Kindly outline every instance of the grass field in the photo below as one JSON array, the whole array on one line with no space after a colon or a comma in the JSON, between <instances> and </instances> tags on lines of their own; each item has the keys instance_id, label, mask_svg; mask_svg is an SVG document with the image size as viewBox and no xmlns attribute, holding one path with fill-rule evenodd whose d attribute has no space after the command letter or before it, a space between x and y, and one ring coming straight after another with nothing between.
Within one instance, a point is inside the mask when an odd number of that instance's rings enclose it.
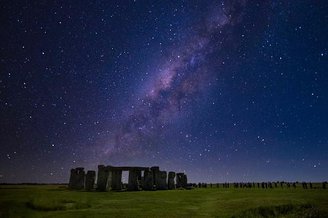
<instances>
[{"instance_id":1,"label":"grass field","mask_svg":"<svg viewBox=\"0 0 328 218\"><path fill-rule=\"evenodd\" d=\"M300 187L287 189L287 188L260 189L256 188L249 189L221 188L206 188L187 190L151 191L129 192L95 192L73 191L68 190L66 186L52 185L2 185L0 188L0 217L328 217L328 189L309 189L305 190Z\"/></svg>"}]
</instances>

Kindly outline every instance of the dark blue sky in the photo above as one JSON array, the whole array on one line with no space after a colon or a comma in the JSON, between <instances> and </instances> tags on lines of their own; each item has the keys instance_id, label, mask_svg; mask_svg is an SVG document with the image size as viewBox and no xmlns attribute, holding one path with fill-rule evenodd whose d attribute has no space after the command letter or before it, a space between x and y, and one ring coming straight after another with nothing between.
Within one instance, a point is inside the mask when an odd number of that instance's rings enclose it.
<instances>
[{"instance_id":1,"label":"dark blue sky","mask_svg":"<svg viewBox=\"0 0 328 218\"><path fill-rule=\"evenodd\" d=\"M65 1L5 1L1 5L0 61L1 65L0 84L0 182L67 182L70 168L82 166L88 169L96 169L98 164L153 166L158 165L164 170L185 171L192 182L258 181L272 180L327 181L328 163L328 50L328 4L324 1L251 1L246 0L224 1L137 1L81 1L75 4Z\"/></svg>"}]
</instances>

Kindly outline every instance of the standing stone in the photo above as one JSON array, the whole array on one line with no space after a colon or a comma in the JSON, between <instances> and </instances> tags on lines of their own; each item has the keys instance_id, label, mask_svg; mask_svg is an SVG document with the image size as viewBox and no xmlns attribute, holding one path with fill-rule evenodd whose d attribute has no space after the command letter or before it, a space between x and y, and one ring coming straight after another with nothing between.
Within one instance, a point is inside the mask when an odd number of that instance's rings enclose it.
<instances>
[{"instance_id":1,"label":"standing stone","mask_svg":"<svg viewBox=\"0 0 328 218\"><path fill-rule=\"evenodd\" d=\"M175 172L169 172L168 177L168 189L170 190L175 189L175 180L174 182L175 176Z\"/></svg>"},{"instance_id":2,"label":"standing stone","mask_svg":"<svg viewBox=\"0 0 328 218\"><path fill-rule=\"evenodd\" d=\"M129 173L128 190L131 191L139 191L140 189L140 184L141 172L140 170L132 169L128 171L130 172Z\"/></svg>"},{"instance_id":3,"label":"standing stone","mask_svg":"<svg viewBox=\"0 0 328 218\"><path fill-rule=\"evenodd\" d=\"M94 171L87 171L85 183L85 188L88 192L89 191L93 190L95 182L96 172Z\"/></svg>"},{"instance_id":4,"label":"standing stone","mask_svg":"<svg viewBox=\"0 0 328 218\"><path fill-rule=\"evenodd\" d=\"M100 191L108 191L110 188L111 181L110 180L110 172L109 167L105 167L104 165L98 165L98 169L97 186L97 190Z\"/></svg>"},{"instance_id":5,"label":"standing stone","mask_svg":"<svg viewBox=\"0 0 328 218\"><path fill-rule=\"evenodd\" d=\"M69 181L68 188L73 189L77 175L76 174L76 169L72 169L71 168Z\"/></svg>"},{"instance_id":6,"label":"standing stone","mask_svg":"<svg viewBox=\"0 0 328 218\"><path fill-rule=\"evenodd\" d=\"M156 182L156 189L159 190L167 190L168 186L167 188L167 172L165 171L159 171L158 173L158 177L155 179L157 179Z\"/></svg>"},{"instance_id":7,"label":"standing stone","mask_svg":"<svg viewBox=\"0 0 328 218\"><path fill-rule=\"evenodd\" d=\"M112 169L110 169L111 175L111 189L114 190L118 191L122 190L123 186L122 185L122 170Z\"/></svg>"},{"instance_id":8,"label":"standing stone","mask_svg":"<svg viewBox=\"0 0 328 218\"><path fill-rule=\"evenodd\" d=\"M143 190L152 190L154 189L154 185L153 174L151 170L150 169L146 169L144 172L143 185L143 187L142 185Z\"/></svg>"},{"instance_id":9,"label":"standing stone","mask_svg":"<svg viewBox=\"0 0 328 218\"><path fill-rule=\"evenodd\" d=\"M302 187L305 189L309 188L307 187L307 183L306 182L302 182Z\"/></svg>"},{"instance_id":10,"label":"standing stone","mask_svg":"<svg viewBox=\"0 0 328 218\"><path fill-rule=\"evenodd\" d=\"M151 166L151 170L153 175L154 188L156 189L158 188L158 184L160 173L159 173L160 171L158 166L153 166L152 168Z\"/></svg>"},{"instance_id":11,"label":"standing stone","mask_svg":"<svg viewBox=\"0 0 328 218\"><path fill-rule=\"evenodd\" d=\"M187 188L187 176L185 173L183 176L183 181L182 179L183 183L183 187L186 188Z\"/></svg>"},{"instance_id":12,"label":"standing stone","mask_svg":"<svg viewBox=\"0 0 328 218\"><path fill-rule=\"evenodd\" d=\"M73 169L71 169L71 173L69 182L69 186L67 186L71 189L79 190L84 189L85 177L85 175L84 168L80 167L79 168Z\"/></svg>"},{"instance_id":13,"label":"standing stone","mask_svg":"<svg viewBox=\"0 0 328 218\"><path fill-rule=\"evenodd\" d=\"M159 167L158 166L154 166L152 167L151 168L151 172L152 170L154 184L156 189L157 189L157 185L159 174Z\"/></svg>"},{"instance_id":14,"label":"standing stone","mask_svg":"<svg viewBox=\"0 0 328 218\"><path fill-rule=\"evenodd\" d=\"M182 177L183 173L177 173L176 176L176 188L182 188ZM202 184L199 185L202 187Z\"/></svg>"},{"instance_id":15,"label":"standing stone","mask_svg":"<svg viewBox=\"0 0 328 218\"><path fill-rule=\"evenodd\" d=\"M187 176L183 173L177 173L176 176L177 176L176 179L176 187L179 188L186 188L187 186Z\"/></svg>"}]
</instances>

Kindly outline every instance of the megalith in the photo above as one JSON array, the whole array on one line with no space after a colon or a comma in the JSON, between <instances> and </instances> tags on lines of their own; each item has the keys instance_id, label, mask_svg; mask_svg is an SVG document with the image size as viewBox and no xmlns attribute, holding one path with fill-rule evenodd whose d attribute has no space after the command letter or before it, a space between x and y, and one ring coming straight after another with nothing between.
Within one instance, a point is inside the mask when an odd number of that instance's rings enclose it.
<instances>
[{"instance_id":1,"label":"megalith","mask_svg":"<svg viewBox=\"0 0 328 218\"><path fill-rule=\"evenodd\" d=\"M144 171L143 184L142 189L145 190L154 190L154 186L153 173L150 169L147 169L145 170Z\"/></svg>"},{"instance_id":2,"label":"megalith","mask_svg":"<svg viewBox=\"0 0 328 218\"><path fill-rule=\"evenodd\" d=\"M84 189L85 181L85 175L84 168L80 167L79 168L71 169L71 173L68 187L71 189L75 189L77 190Z\"/></svg>"},{"instance_id":3,"label":"megalith","mask_svg":"<svg viewBox=\"0 0 328 218\"><path fill-rule=\"evenodd\" d=\"M96 176L96 172L94 171L87 171L85 182L85 189L88 191L90 191L94 189L95 180Z\"/></svg>"},{"instance_id":4,"label":"megalith","mask_svg":"<svg viewBox=\"0 0 328 218\"><path fill-rule=\"evenodd\" d=\"M111 174L110 172L111 178L111 189L114 190L122 190L122 170L112 169L110 170Z\"/></svg>"},{"instance_id":5,"label":"megalith","mask_svg":"<svg viewBox=\"0 0 328 218\"><path fill-rule=\"evenodd\" d=\"M129 175L128 186L128 190L131 191L139 191L140 189L141 175L141 171L137 169L132 169L130 170L129 171Z\"/></svg>"},{"instance_id":6,"label":"megalith","mask_svg":"<svg viewBox=\"0 0 328 218\"><path fill-rule=\"evenodd\" d=\"M165 171L160 171L159 170L157 179L156 184L156 189L159 190L167 190L168 186L167 188L167 172Z\"/></svg>"},{"instance_id":7,"label":"megalith","mask_svg":"<svg viewBox=\"0 0 328 218\"><path fill-rule=\"evenodd\" d=\"M152 168L151 166L151 171L153 176L154 188L157 189L158 185L159 171L160 171L158 166L153 166Z\"/></svg>"},{"instance_id":8,"label":"megalith","mask_svg":"<svg viewBox=\"0 0 328 218\"><path fill-rule=\"evenodd\" d=\"M168 173L168 189L173 190L171 189L175 189L175 172L172 172L172 171Z\"/></svg>"},{"instance_id":9,"label":"megalith","mask_svg":"<svg viewBox=\"0 0 328 218\"><path fill-rule=\"evenodd\" d=\"M110 180L110 176L111 178L109 167L107 167L103 165L98 165L98 169L97 184L97 190L100 191L108 191L110 188L111 181Z\"/></svg>"},{"instance_id":10,"label":"megalith","mask_svg":"<svg viewBox=\"0 0 328 218\"><path fill-rule=\"evenodd\" d=\"M183 173L177 173L176 176L176 188L186 188L187 186L187 176Z\"/></svg>"}]
</instances>

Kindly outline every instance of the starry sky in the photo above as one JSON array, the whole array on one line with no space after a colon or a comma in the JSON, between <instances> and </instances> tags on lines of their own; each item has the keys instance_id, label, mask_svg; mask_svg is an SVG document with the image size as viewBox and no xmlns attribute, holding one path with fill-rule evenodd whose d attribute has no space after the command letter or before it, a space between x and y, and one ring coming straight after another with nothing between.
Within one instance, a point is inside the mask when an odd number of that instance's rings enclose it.
<instances>
[{"instance_id":1,"label":"starry sky","mask_svg":"<svg viewBox=\"0 0 328 218\"><path fill-rule=\"evenodd\" d=\"M166 171L186 172L190 182L262 181L320 181L327 180L328 164L328 42L328 5L326 1L228 0L152 1L143 0L127 1L43 1L5 1L1 3L0 62L0 182L68 182L70 168L81 166L96 170L98 164L115 165L159 166Z\"/></svg>"}]
</instances>

